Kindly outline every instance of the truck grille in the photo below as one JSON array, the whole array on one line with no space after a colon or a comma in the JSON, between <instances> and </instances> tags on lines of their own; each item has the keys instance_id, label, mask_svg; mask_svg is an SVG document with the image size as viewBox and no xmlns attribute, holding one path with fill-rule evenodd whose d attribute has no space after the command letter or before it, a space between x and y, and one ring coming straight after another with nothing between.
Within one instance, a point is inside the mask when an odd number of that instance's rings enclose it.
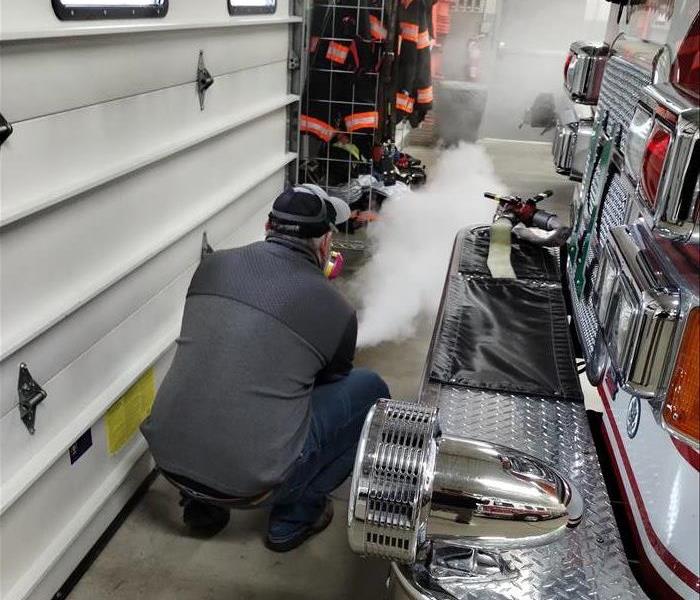
<instances>
[{"instance_id":1,"label":"truck grille","mask_svg":"<svg viewBox=\"0 0 700 600\"><path fill-rule=\"evenodd\" d=\"M584 357L587 361L592 357L598 328L598 321L590 298L579 298L573 282L573 272L570 272L569 283L569 294L572 299L573 311L582 348L584 352ZM587 259L587 272L591 267L593 260L593 253L589 252ZM593 267L592 277L594 285L597 279L598 271L597 266Z\"/></svg>"},{"instance_id":2,"label":"truck grille","mask_svg":"<svg viewBox=\"0 0 700 600\"><path fill-rule=\"evenodd\" d=\"M616 174L613 177L605 199L601 216L601 220L599 234L599 238L602 242L607 239L610 229L623 224L627 201L630 194L634 192L634 187L626 176Z\"/></svg>"},{"instance_id":3,"label":"truck grille","mask_svg":"<svg viewBox=\"0 0 700 600\"><path fill-rule=\"evenodd\" d=\"M598 113L601 117L607 113L606 133L612 137L622 130L622 135L620 147L624 153L628 128L643 88L652 83L651 74L617 56L613 56L609 60L605 70L599 97Z\"/></svg>"},{"instance_id":4,"label":"truck grille","mask_svg":"<svg viewBox=\"0 0 700 600\"><path fill-rule=\"evenodd\" d=\"M613 56L607 63L600 91L597 119L608 115L605 127L607 134L614 137L620 134L620 148L624 151L629 125L643 88L651 84L651 74L617 56ZM622 174L614 174L610 183L606 196L603 201L597 235L599 243L593 245L587 257L586 271L591 274L593 286L598 274L597 261L597 253L606 242L610 229L623 224L627 201L634 188L627 177ZM573 311L585 356L589 359L592 355L598 328L597 318L590 298L585 296L579 299L571 282L571 296L573 300ZM593 175L587 197L589 201L598 195L600 182L597 172ZM573 283L574 269L569 265L569 280Z\"/></svg>"}]
</instances>

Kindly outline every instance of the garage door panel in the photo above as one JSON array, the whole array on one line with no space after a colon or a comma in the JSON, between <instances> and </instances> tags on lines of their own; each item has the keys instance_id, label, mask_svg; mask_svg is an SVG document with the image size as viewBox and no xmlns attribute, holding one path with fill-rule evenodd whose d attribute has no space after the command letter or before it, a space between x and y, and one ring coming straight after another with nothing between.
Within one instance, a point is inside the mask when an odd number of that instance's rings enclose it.
<instances>
[{"instance_id":1,"label":"garage door panel","mask_svg":"<svg viewBox=\"0 0 700 600\"><path fill-rule=\"evenodd\" d=\"M145 450L143 438L138 434L115 455L110 456L107 450L104 419L98 419L92 426L93 445L74 465L70 464L67 453L60 456L34 485L26 490L20 503L14 503L0 517L0 528L3 533L3 543L13 548L12 556L5 554L0 562L0 596L9 600L17 600L28 597L33 587L51 568L54 563L76 539L99 506L112 494ZM220 244L222 248L248 243L260 237L259 226L269 208L266 196L261 187L260 200L264 194L266 200L258 210ZM155 361L156 384L161 381L172 359L172 348ZM282 171L270 179L270 188L280 187L283 177ZM137 378L139 371L135 371L133 378Z\"/></svg>"},{"instance_id":2,"label":"garage door panel","mask_svg":"<svg viewBox=\"0 0 700 600\"><path fill-rule=\"evenodd\" d=\"M220 76L206 95L206 110L201 111L193 85L185 85L19 123L0 157L3 200L0 210L0 223L5 225L45 208L178 152L287 104L296 98L286 93L286 61Z\"/></svg>"},{"instance_id":3,"label":"garage door panel","mask_svg":"<svg viewBox=\"0 0 700 600\"><path fill-rule=\"evenodd\" d=\"M93 445L75 465L71 465L67 455L57 462L37 486L24 496L21 504L17 504L0 517L0 526L3 532L3 543L12 548L12 552L4 552L0 568L0 595L5 600L19 600L26 597L33 587L50 568L55 560L68 546L88 521L88 515L104 503L123 480L145 450L145 442L141 436L136 437L118 454L110 457L107 452L104 420L100 420L92 429ZM74 501L77 490L81 502Z\"/></svg>"},{"instance_id":4,"label":"garage door panel","mask_svg":"<svg viewBox=\"0 0 700 600\"><path fill-rule=\"evenodd\" d=\"M289 15L288 0L278 0L276 14L231 18L224 0L172 0L165 19L58 21L48 0L0 0L0 111L15 127L0 154L0 272L0 533L4 548L13 548L0 562L0 597L9 600L49 600L153 466L139 433L112 457L106 452L104 416L109 407L154 363L159 382L172 358L188 283L200 260L202 232L216 249L258 240L273 197L282 189L296 154L289 152L289 119L299 99L289 93L288 53L290 33L303 19ZM37 408L35 434L31 435L20 420L17 399L18 364L24 361L48 395ZM200 110L195 81L199 50L214 81ZM90 427L94 445L72 466L67 450Z\"/></svg>"},{"instance_id":5,"label":"garage door panel","mask_svg":"<svg viewBox=\"0 0 700 600\"><path fill-rule=\"evenodd\" d=\"M81 38L91 36L104 36L109 34L176 30L180 31L194 29L239 28L289 20L289 0L278 0L275 14L246 17L230 17L224 0L170 0L168 14L163 18L133 19L116 19L76 21L62 21L58 20L51 6L51 0L0 0L0 11L2 15L0 22L0 40L56 38Z\"/></svg>"},{"instance_id":6,"label":"garage door panel","mask_svg":"<svg viewBox=\"0 0 700 600\"><path fill-rule=\"evenodd\" d=\"M252 190L233 200L231 204L200 226L184 236L113 286L36 338L0 363L0 415L4 416L17 405L17 394L16 389L19 363L26 362L36 380L44 385L60 371L78 358L81 353L92 346L145 303L199 258L202 232L206 231L210 243L217 249L233 229L239 231L259 202L269 206L270 200L282 186L282 172L278 171ZM49 407L48 403L40 409L40 415ZM38 428L37 435L42 434L44 425ZM53 419L39 417L51 424ZM255 225L261 232L262 221Z\"/></svg>"},{"instance_id":7,"label":"garage door panel","mask_svg":"<svg viewBox=\"0 0 700 600\"><path fill-rule=\"evenodd\" d=\"M271 198L281 186L284 173L280 170L252 191L205 223L202 228L183 238L179 245L190 247L189 259L175 278L159 291L149 293L152 297L129 316L109 315L105 320L119 323L110 331L98 336L98 341L42 384L48 395L38 409L35 435L29 435L21 421L16 406L5 414L0 422L0 455L3 493L0 506L0 513L8 509L21 494L38 479L54 461L62 456L79 435L97 419L142 370L144 364L150 364L171 347L179 331L182 308L190 279L198 263L201 232L206 228L211 242L220 248L243 244L262 237L264 217L269 209ZM64 360L70 356L56 345L54 349ZM129 288L136 295L143 295L145 290ZM116 288L128 286L130 280L123 280ZM32 361L32 371L38 362ZM84 319L73 324L85 323Z\"/></svg>"},{"instance_id":8,"label":"garage door panel","mask_svg":"<svg viewBox=\"0 0 700 600\"><path fill-rule=\"evenodd\" d=\"M0 262L3 272L2 306L3 356L37 335L166 247L173 241L223 207L242 189L261 180L256 172L285 158L286 110L279 110L201 145L137 172L133 175L61 204L40 218L8 227L0 240Z\"/></svg>"},{"instance_id":9,"label":"garage door panel","mask_svg":"<svg viewBox=\"0 0 700 600\"><path fill-rule=\"evenodd\" d=\"M37 117L189 83L194 87L199 51L204 51L206 67L214 77L267 64L287 60L287 24L283 24L239 28L234 30L222 28L209 32L198 30L151 33L136 33L84 38L68 43L63 40L21 41L3 44L0 56L2 113L12 123Z\"/></svg>"}]
</instances>

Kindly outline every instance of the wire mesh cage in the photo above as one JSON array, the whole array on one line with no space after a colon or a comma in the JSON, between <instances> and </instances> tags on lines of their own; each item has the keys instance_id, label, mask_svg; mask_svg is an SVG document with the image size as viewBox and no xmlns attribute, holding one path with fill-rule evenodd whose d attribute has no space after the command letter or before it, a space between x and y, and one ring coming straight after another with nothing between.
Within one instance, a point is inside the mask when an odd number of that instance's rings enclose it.
<instances>
[{"instance_id":1,"label":"wire mesh cage","mask_svg":"<svg viewBox=\"0 0 700 600\"><path fill-rule=\"evenodd\" d=\"M375 135L380 126L381 85L379 72L387 30L385 0L318 0L313 3L308 48L309 56L302 101L301 132L305 134L301 149L300 180L315 183L326 189L341 186L364 172L369 172Z\"/></svg>"}]
</instances>

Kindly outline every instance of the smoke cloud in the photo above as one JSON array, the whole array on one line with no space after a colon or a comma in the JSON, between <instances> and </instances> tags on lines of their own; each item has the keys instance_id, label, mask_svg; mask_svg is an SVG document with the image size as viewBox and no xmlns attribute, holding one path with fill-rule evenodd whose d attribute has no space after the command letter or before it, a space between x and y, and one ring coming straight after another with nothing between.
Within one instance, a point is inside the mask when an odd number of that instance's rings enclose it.
<instances>
[{"instance_id":1,"label":"smoke cloud","mask_svg":"<svg viewBox=\"0 0 700 600\"><path fill-rule=\"evenodd\" d=\"M357 273L352 284L356 296L360 298L358 346L371 346L386 341L403 339L414 334L417 319L422 316L434 316L437 310L454 238L458 230L471 224L491 222L496 205L483 197L483 191L506 192L504 184L496 177L493 166L483 147L464 143L441 153L426 186L385 201L382 208L381 219L368 230L373 255Z\"/></svg>"}]
</instances>

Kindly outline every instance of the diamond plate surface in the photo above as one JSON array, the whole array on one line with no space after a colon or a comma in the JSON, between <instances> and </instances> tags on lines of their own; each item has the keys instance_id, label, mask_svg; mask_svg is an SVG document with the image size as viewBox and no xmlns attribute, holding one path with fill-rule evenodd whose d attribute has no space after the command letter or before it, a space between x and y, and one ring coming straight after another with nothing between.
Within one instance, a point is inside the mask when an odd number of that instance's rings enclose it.
<instances>
[{"instance_id":1,"label":"diamond plate surface","mask_svg":"<svg viewBox=\"0 0 700 600\"><path fill-rule=\"evenodd\" d=\"M584 407L575 403L444 386L429 383L430 391L422 396L425 402L429 398L438 404L440 424L445 433L467 436L509 446L546 460L575 483L585 499L586 509L583 524L556 543L538 548L508 552L503 555L520 571L516 578L482 584L444 584L444 588L459 600L515 600L525 599L558 600L594 599L607 600L646 598L636 581L627 563L593 443Z\"/></svg>"}]
</instances>

